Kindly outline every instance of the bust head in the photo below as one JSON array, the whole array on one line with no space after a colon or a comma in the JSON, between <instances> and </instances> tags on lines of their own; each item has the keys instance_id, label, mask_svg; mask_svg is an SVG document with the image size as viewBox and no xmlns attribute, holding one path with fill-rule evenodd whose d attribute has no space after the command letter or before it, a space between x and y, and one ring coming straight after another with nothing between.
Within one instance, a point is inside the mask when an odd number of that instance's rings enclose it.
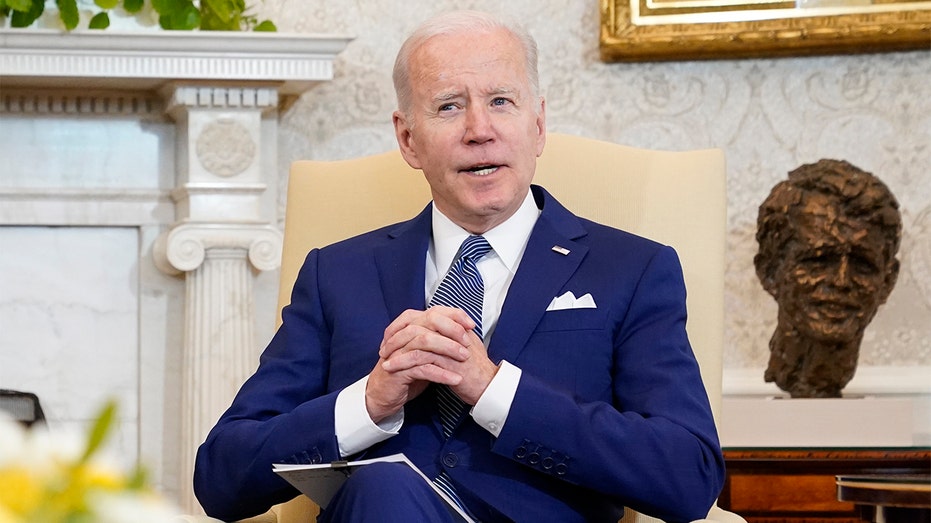
<instances>
[{"instance_id":1,"label":"bust head","mask_svg":"<svg viewBox=\"0 0 931 523\"><path fill-rule=\"evenodd\" d=\"M769 344L773 353L766 377L794 396L839 396L841 388L852 378L863 333L882 303L886 301L897 279L899 262L896 258L901 236L901 220L896 199L878 178L844 161L822 160L816 163L804 165L789 173L788 179L776 185L759 209L757 237L759 251L754 260L757 274L765 290L775 298L779 307L777 330Z\"/></svg>"}]
</instances>

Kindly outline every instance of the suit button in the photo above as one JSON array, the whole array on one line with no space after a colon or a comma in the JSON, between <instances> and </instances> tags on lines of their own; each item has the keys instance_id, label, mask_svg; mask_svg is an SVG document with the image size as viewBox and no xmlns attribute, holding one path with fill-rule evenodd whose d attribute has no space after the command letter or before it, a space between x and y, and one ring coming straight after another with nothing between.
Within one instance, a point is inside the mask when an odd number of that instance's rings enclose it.
<instances>
[{"instance_id":1,"label":"suit button","mask_svg":"<svg viewBox=\"0 0 931 523\"><path fill-rule=\"evenodd\" d=\"M540 456L537 452L533 452L529 454L528 459L528 463L532 465L537 465L540 461Z\"/></svg>"},{"instance_id":2,"label":"suit button","mask_svg":"<svg viewBox=\"0 0 931 523\"><path fill-rule=\"evenodd\" d=\"M515 450L514 454L515 458L519 459L523 459L527 455L527 451L526 447L522 446L520 446Z\"/></svg>"},{"instance_id":3,"label":"suit button","mask_svg":"<svg viewBox=\"0 0 931 523\"><path fill-rule=\"evenodd\" d=\"M549 457L545 457L542 461L541 465L544 470L549 470L554 467L554 462L553 458Z\"/></svg>"},{"instance_id":4,"label":"suit button","mask_svg":"<svg viewBox=\"0 0 931 523\"><path fill-rule=\"evenodd\" d=\"M443 461L444 465L448 467L453 468L457 466L458 462L458 456L453 453L449 453L444 456Z\"/></svg>"},{"instance_id":5,"label":"suit button","mask_svg":"<svg viewBox=\"0 0 931 523\"><path fill-rule=\"evenodd\" d=\"M568 466L564 463L560 463L555 466L555 472L556 474L561 476L566 474L568 470Z\"/></svg>"}]
</instances>

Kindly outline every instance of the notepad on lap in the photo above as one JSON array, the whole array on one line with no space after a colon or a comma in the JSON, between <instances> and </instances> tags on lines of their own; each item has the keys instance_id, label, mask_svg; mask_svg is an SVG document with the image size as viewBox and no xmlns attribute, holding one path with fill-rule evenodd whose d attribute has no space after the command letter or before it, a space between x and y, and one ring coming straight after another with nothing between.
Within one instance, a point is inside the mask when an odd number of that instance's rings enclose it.
<instances>
[{"instance_id":1,"label":"notepad on lap","mask_svg":"<svg viewBox=\"0 0 931 523\"><path fill-rule=\"evenodd\" d=\"M444 501L452 514L461 517L462 521L469 523L475 522L425 475L403 454L395 454L388 456L356 461L338 461L327 464L273 464L273 471L278 474L322 508L326 508L332 498L355 469L374 463L384 462L403 463L409 466L421 476L424 480Z\"/></svg>"}]
</instances>

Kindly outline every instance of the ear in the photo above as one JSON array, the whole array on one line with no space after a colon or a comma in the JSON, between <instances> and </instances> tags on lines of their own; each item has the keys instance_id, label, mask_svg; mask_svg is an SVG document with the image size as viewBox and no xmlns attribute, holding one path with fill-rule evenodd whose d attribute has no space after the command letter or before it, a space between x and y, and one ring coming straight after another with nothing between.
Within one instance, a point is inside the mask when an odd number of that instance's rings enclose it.
<instances>
[{"instance_id":1,"label":"ear","mask_svg":"<svg viewBox=\"0 0 931 523\"><path fill-rule=\"evenodd\" d=\"M396 137L401 155L410 166L415 169L421 169L421 165L418 159L411 126L406 117L400 110L393 113L393 123Z\"/></svg>"},{"instance_id":2,"label":"ear","mask_svg":"<svg viewBox=\"0 0 931 523\"><path fill-rule=\"evenodd\" d=\"M537 157L541 157L546 141L546 128L545 105L545 99L540 96L540 105L536 120L537 136L537 148L536 153Z\"/></svg>"},{"instance_id":3,"label":"ear","mask_svg":"<svg viewBox=\"0 0 931 523\"><path fill-rule=\"evenodd\" d=\"M894 258L889 265L888 270L884 279L884 285L881 291L880 299L879 303L885 303L892 291L897 281L897 277L899 273L900 263L898 259Z\"/></svg>"},{"instance_id":4,"label":"ear","mask_svg":"<svg viewBox=\"0 0 931 523\"><path fill-rule=\"evenodd\" d=\"M766 258L759 253L754 256L754 263L757 276L761 283L765 291L771 295L778 303L778 287L775 274L777 267L773 264L768 264Z\"/></svg>"}]
</instances>

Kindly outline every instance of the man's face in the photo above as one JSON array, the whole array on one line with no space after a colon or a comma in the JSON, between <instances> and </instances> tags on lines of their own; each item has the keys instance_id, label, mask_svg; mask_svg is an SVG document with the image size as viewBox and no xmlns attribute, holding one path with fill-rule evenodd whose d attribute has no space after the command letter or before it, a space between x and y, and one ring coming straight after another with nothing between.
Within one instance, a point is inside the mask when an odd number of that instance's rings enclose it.
<instances>
[{"instance_id":1,"label":"man's face","mask_svg":"<svg viewBox=\"0 0 931 523\"><path fill-rule=\"evenodd\" d=\"M543 101L532 94L521 46L515 38L503 30L435 36L415 50L410 60L409 74L412 90L412 102L409 114L395 112L394 123L402 155L412 167L422 169L429 184L437 208L456 223L471 232L480 234L501 223L516 211L526 195L545 142L545 122Z\"/></svg>"},{"instance_id":2,"label":"man's face","mask_svg":"<svg viewBox=\"0 0 931 523\"><path fill-rule=\"evenodd\" d=\"M787 321L807 337L825 342L847 342L858 339L892 289L896 278L898 266L896 260L887 261L883 252L883 239L877 226L864 221L836 214L837 210L828 205L818 206L809 201L805 210L797 216L794 241L790 243L777 283L776 299L780 307L780 321Z\"/></svg>"}]
</instances>

